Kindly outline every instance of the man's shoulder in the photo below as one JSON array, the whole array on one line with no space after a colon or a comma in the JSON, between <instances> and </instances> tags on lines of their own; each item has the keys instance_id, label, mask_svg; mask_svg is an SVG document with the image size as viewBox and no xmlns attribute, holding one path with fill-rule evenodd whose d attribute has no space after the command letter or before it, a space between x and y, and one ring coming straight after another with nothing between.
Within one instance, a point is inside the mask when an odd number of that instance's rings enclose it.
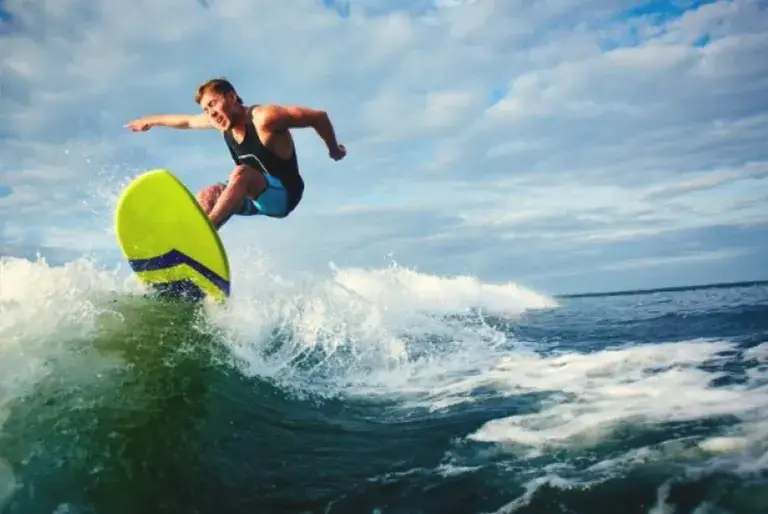
<instances>
[{"instance_id":1,"label":"man's shoulder","mask_svg":"<svg viewBox=\"0 0 768 514\"><path fill-rule=\"evenodd\" d=\"M257 128L268 128L273 126L275 121L280 118L282 112L284 107L278 104L255 104L247 107L251 114L250 116L252 121Z\"/></svg>"}]
</instances>

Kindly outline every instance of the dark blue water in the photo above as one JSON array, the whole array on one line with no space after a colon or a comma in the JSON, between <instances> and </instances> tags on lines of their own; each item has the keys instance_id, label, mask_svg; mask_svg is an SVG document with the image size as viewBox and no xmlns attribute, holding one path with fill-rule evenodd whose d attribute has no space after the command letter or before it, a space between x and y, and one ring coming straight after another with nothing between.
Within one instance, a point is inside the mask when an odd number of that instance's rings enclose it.
<instances>
[{"instance_id":1,"label":"dark blue water","mask_svg":"<svg viewBox=\"0 0 768 514\"><path fill-rule=\"evenodd\" d=\"M5 374L0 445L0 496L3 513L130 513L140 512L253 513L692 513L768 513L768 285L756 285L556 299L557 306L502 313L488 308L434 309L382 299L380 304L344 304L327 293L261 317L253 306L213 313L152 302L93 287L68 300L74 307L50 321L55 304L29 300L36 310L30 315L23 299L4 300L9 321L3 324Z\"/></svg>"}]
</instances>

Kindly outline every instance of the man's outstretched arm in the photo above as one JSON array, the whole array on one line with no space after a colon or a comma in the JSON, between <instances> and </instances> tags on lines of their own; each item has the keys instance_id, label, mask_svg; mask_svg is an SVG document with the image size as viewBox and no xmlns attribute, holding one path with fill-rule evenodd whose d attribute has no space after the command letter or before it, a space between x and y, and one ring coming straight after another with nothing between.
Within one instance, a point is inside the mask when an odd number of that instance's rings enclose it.
<instances>
[{"instance_id":1,"label":"man's outstretched arm","mask_svg":"<svg viewBox=\"0 0 768 514\"><path fill-rule=\"evenodd\" d=\"M212 128L212 125L205 114L161 114L157 115L150 115L139 118L126 124L125 127L129 128L135 132L148 130L153 127L157 126L161 126L180 129L201 129Z\"/></svg>"},{"instance_id":2,"label":"man's outstretched arm","mask_svg":"<svg viewBox=\"0 0 768 514\"><path fill-rule=\"evenodd\" d=\"M295 128L313 128L325 143L332 158L339 159L345 155L346 149L338 143L333 125L326 111L312 108L297 106L284 106L270 105L265 107L264 114L258 114L254 110L254 123L259 117L263 127L270 131L277 131Z\"/></svg>"}]
</instances>

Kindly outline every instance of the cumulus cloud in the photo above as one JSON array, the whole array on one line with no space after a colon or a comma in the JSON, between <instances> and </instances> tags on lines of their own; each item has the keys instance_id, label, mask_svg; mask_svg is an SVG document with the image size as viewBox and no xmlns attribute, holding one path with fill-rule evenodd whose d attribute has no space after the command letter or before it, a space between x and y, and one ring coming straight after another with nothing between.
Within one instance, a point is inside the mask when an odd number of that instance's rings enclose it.
<instances>
[{"instance_id":1,"label":"cumulus cloud","mask_svg":"<svg viewBox=\"0 0 768 514\"><path fill-rule=\"evenodd\" d=\"M31 248L115 250L111 227L113 202L125 182L146 168L169 167L193 190L226 177L232 163L218 133L161 129L132 134L121 126L141 114L196 111L192 96L197 83L216 74L231 78L247 102L310 105L327 109L350 153L340 164L330 160L321 140L307 130L295 133L307 187L306 199L288 220L235 219L221 231L227 248L260 247L289 269L319 269L331 262L378 267L387 254L427 272L473 274L488 280L512 280L558 292L759 278L767 252L768 200L768 31L768 11L760 0L673 3L588 0L583 2L342 0L298 0L289 4L239 0L102 2L5 0L0 6L0 156L0 216L3 220L3 252L29 254Z\"/></svg>"}]
</instances>

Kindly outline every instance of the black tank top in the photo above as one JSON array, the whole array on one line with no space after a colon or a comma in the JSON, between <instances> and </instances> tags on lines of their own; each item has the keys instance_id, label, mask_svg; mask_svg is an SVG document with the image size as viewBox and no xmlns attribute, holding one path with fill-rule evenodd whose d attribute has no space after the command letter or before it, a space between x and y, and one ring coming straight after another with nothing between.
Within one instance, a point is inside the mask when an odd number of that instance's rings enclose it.
<instances>
[{"instance_id":1,"label":"black tank top","mask_svg":"<svg viewBox=\"0 0 768 514\"><path fill-rule=\"evenodd\" d=\"M299 172L295 145L290 159L283 159L264 146L259 137L252 120L252 111L255 106L251 106L247 111L246 131L242 143L238 144L235 140L230 129L224 132L224 138L232 157L236 164L247 165L273 176L281 181L288 193L290 209L294 208L301 198L304 190L304 182Z\"/></svg>"}]
</instances>

